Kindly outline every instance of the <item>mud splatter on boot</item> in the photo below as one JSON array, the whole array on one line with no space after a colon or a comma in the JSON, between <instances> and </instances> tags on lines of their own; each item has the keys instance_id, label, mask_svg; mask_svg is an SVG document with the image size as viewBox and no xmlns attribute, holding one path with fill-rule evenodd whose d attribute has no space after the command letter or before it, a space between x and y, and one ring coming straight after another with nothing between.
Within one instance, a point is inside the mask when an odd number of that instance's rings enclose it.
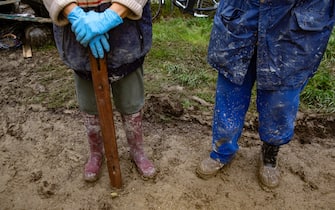
<instances>
[{"instance_id":1,"label":"mud splatter on boot","mask_svg":"<svg viewBox=\"0 0 335 210\"><path fill-rule=\"evenodd\" d=\"M259 167L258 176L262 185L270 188L274 188L278 186L280 181L280 172L278 166L277 155L279 150L279 146L277 146L271 145L265 142L264 142L261 150Z\"/></svg>"},{"instance_id":2,"label":"mud splatter on boot","mask_svg":"<svg viewBox=\"0 0 335 210\"><path fill-rule=\"evenodd\" d=\"M157 173L157 172L154 165L148 158L144 151L143 146L143 142L142 121L142 117L141 112L140 112L130 115L122 115L122 119L127 139L130 149L130 155L135 164L137 168L137 169L144 179L151 178L153 178Z\"/></svg>"},{"instance_id":3,"label":"mud splatter on boot","mask_svg":"<svg viewBox=\"0 0 335 210\"><path fill-rule=\"evenodd\" d=\"M90 153L89 158L84 168L84 180L90 182L96 181L99 177L103 160L103 142L101 134L101 130L99 122L98 116L94 115L84 114L84 123L86 130L88 138L89 147Z\"/></svg>"},{"instance_id":4,"label":"mud splatter on boot","mask_svg":"<svg viewBox=\"0 0 335 210\"><path fill-rule=\"evenodd\" d=\"M196 173L198 177L204 179L208 179L213 177L223 168L225 164L218 162L220 161L215 160L210 157L207 157L201 161L198 165L196 169Z\"/></svg>"}]
</instances>

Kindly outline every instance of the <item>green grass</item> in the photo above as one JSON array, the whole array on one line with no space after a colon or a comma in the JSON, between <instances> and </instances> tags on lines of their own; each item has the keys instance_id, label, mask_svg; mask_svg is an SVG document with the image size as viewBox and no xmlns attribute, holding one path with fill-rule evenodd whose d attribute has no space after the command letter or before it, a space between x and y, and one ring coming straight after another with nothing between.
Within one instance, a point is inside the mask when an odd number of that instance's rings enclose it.
<instances>
[{"instance_id":1,"label":"green grass","mask_svg":"<svg viewBox=\"0 0 335 210\"><path fill-rule=\"evenodd\" d=\"M215 87L216 73L207 63L207 52L208 42L212 25L211 19L204 19L194 18L188 15L179 14L176 18L167 18L154 23L153 28L153 46L145 62L145 71L149 74L160 79L149 80L146 84L146 88L147 92L154 93L162 92L166 87L177 86L184 87L182 92L173 92L170 94L177 96L186 107L194 105L189 101L188 96L197 96L211 103L214 103L214 92Z\"/></svg>"},{"instance_id":2,"label":"green grass","mask_svg":"<svg viewBox=\"0 0 335 210\"><path fill-rule=\"evenodd\" d=\"M304 90L301 95L301 104L304 109L308 109L314 112L331 113L335 113L335 29L328 43L327 49L325 53L321 64L317 72L314 76L309 82Z\"/></svg>"}]
</instances>

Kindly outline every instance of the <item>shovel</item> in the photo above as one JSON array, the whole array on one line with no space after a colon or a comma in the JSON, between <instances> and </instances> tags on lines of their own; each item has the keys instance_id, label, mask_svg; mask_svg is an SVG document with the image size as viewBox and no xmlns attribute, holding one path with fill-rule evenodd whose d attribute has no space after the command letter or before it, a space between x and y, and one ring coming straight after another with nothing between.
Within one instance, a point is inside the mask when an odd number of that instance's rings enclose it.
<instances>
[{"instance_id":1,"label":"shovel","mask_svg":"<svg viewBox=\"0 0 335 210\"><path fill-rule=\"evenodd\" d=\"M110 181L112 187L118 188L122 188L122 181L119 160L117 145L116 140L112 106L110 94L110 87L108 79L106 56L102 59L96 59L90 51L89 55L94 89L97 105L99 115L100 125L102 130L102 134L104 145L105 153Z\"/></svg>"}]
</instances>

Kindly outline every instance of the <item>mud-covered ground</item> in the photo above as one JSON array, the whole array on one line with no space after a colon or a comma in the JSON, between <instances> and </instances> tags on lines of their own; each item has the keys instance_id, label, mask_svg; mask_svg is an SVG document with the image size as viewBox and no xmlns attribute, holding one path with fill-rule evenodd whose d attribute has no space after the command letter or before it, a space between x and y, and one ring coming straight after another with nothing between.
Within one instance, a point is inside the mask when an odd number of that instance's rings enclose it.
<instances>
[{"instance_id":1,"label":"mud-covered ground","mask_svg":"<svg viewBox=\"0 0 335 210\"><path fill-rule=\"evenodd\" d=\"M282 147L279 156L282 179L280 186L273 190L262 189L258 183L256 172L260 141L256 131L257 119L253 113L249 113L240 143L240 150L232 163L224 168L216 177L206 181L198 178L194 173L196 164L210 152L211 132L211 112L204 112L180 109L178 102L168 90L156 96L148 92L144 115L145 148L159 169L159 173L155 180L145 181L141 179L130 160L124 133L122 129L118 112L114 115L123 186L120 190L111 188L106 165L104 166L100 180L92 184L85 183L82 178L83 165L87 158L88 147L82 120L76 108L70 104L75 104L75 95L61 108L51 110L40 95L48 96L57 89L67 86L69 92L73 93L73 84L70 70L66 70L59 59L56 50L52 49L33 51L33 58L23 59L21 50L11 51L0 51L0 70L1 74L0 89L0 206L0 210L39 209L67 209L71 210L98 209L335 209L335 116L299 112L295 136L291 143ZM51 72L41 70L41 66L61 66L60 78L50 78Z\"/></svg>"}]
</instances>

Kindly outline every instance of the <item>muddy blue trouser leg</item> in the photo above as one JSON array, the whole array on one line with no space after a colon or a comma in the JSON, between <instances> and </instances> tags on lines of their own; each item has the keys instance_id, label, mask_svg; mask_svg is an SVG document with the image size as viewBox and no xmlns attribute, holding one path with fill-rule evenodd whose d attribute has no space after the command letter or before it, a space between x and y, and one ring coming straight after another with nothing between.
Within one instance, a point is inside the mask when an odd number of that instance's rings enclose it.
<instances>
[{"instance_id":1,"label":"muddy blue trouser leg","mask_svg":"<svg viewBox=\"0 0 335 210\"><path fill-rule=\"evenodd\" d=\"M210 157L224 163L230 162L239 148L238 141L241 135L244 123L245 116L250 102L252 87L255 81L254 71L250 69L242 86L237 85L232 83L227 79L223 75L219 74L217 83L215 109L213 119L213 129L212 150ZM261 140L274 145L280 145L288 143L292 138L294 131L294 124L299 104L299 96L302 88L292 90L277 91L265 90L257 90L257 109L259 113L259 133Z\"/></svg>"},{"instance_id":2,"label":"muddy blue trouser leg","mask_svg":"<svg viewBox=\"0 0 335 210\"><path fill-rule=\"evenodd\" d=\"M300 99L299 98L302 88L292 90L275 91L267 90L257 90L257 109L259 113L259 134L261 140L270 144L278 146L288 143L292 139L294 132L294 124L298 110L299 104Z\"/></svg>"},{"instance_id":3,"label":"muddy blue trouser leg","mask_svg":"<svg viewBox=\"0 0 335 210\"><path fill-rule=\"evenodd\" d=\"M247 78L242 86L237 85L232 83L221 74L219 72L218 76L216 90L216 96L214 112L213 119L213 126L212 131L213 135L212 144L212 150L210 157L223 163L229 163L233 157L238 149L238 140L241 135L244 123L245 115L248 109L250 101L252 88L255 80L255 77L250 70L246 76Z\"/></svg>"}]
</instances>

